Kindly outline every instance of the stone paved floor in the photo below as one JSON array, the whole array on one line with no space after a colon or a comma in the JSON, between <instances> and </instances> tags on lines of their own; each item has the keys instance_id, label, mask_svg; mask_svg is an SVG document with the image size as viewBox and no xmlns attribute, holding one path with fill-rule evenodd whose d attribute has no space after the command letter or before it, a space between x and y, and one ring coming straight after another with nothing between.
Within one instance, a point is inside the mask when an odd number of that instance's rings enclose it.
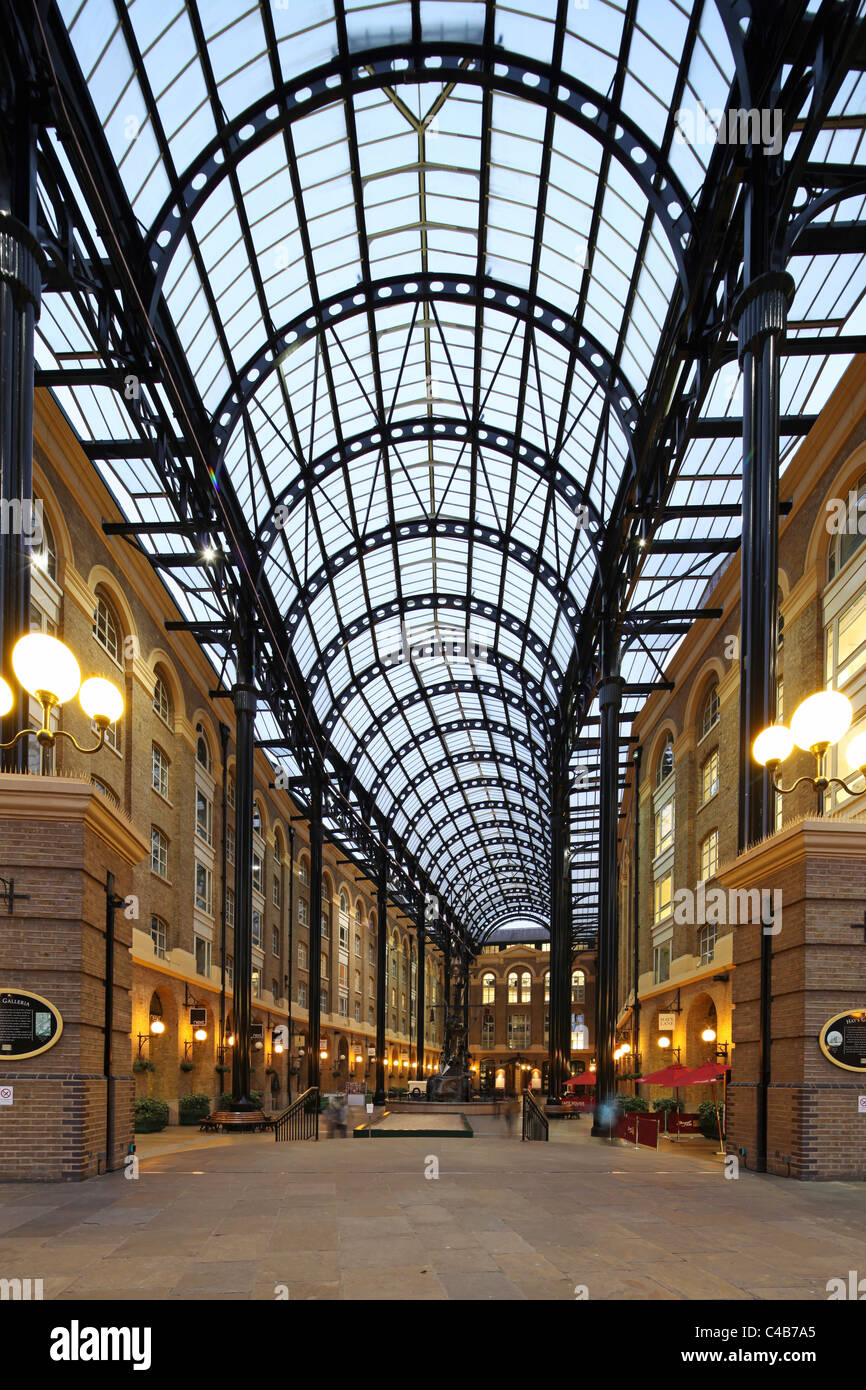
<instances>
[{"instance_id":1,"label":"stone paved floor","mask_svg":"<svg viewBox=\"0 0 866 1390\"><path fill-rule=\"evenodd\" d=\"M270 1136L203 1136L172 1131L142 1139L139 1179L114 1174L79 1185L6 1184L0 1187L0 1277L43 1277L45 1299L273 1299L280 1284L292 1299L496 1300L575 1299L575 1285L586 1285L590 1299L826 1299L826 1280L866 1269L866 1184L802 1184L746 1173L727 1181L720 1161L705 1153L648 1152L592 1140L584 1123L551 1125L551 1143L524 1144L508 1136L505 1119L479 1117L479 1135L460 1144L410 1138L368 1143L351 1139L277 1145Z\"/></svg>"}]
</instances>

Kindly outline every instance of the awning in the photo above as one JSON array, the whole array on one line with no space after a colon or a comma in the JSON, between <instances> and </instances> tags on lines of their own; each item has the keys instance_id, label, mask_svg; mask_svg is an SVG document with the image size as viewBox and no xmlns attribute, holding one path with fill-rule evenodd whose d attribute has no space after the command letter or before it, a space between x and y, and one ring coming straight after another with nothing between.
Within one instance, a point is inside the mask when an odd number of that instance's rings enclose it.
<instances>
[{"instance_id":1,"label":"awning","mask_svg":"<svg viewBox=\"0 0 866 1390\"><path fill-rule=\"evenodd\" d=\"M596 1085L596 1073L586 1072L566 1079L565 1085L569 1085L579 1087L591 1087Z\"/></svg>"}]
</instances>

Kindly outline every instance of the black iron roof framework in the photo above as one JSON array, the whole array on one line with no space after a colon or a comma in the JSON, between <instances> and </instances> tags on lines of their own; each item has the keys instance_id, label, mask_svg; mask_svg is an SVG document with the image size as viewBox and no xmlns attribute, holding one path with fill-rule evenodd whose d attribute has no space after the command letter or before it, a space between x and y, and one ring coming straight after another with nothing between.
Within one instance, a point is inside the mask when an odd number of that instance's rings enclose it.
<instances>
[{"instance_id":1,"label":"black iron roof framework","mask_svg":"<svg viewBox=\"0 0 866 1390\"><path fill-rule=\"evenodd\" d=\"M262 740L302 784L316 761L326 769L325 824L350 857L371 875L382 844L390 849L392 893L412 911L419 892L438 890L448 925L476 948L507 920L543 920L549 904L550 756L556 739L571 743L573 932L582 941L594 928L598 767L591 747L601 621L622 628L625 724L656 683L720 561L738 545L739 416L729 310L741 286L743 145L681 141L677 112L710 108L781 111L785 156L773 157L777 265L797 280L782 378L786 447L803 434L860 338L856 330L863 290L864 104L862 7L855 3L775 4L771 45L745 0L534 5L532 14L494 4L453 9L459 28L430 27L420 3L377 6L383 29L371 34L369 13L337 0L290 9L115 1L109 25L93 0L66 0L44 12L22 2L21 25L37 36L45 105L39 155L42 240L49 262L37 351L41 382L51 386L130 523L128 533L155 566L228 683L235 611L255 599ZM425 646L470 630L464 655L426 659ZM594 70L608 75L604 92L585 84Z\"/></svg>"}]
</instances>

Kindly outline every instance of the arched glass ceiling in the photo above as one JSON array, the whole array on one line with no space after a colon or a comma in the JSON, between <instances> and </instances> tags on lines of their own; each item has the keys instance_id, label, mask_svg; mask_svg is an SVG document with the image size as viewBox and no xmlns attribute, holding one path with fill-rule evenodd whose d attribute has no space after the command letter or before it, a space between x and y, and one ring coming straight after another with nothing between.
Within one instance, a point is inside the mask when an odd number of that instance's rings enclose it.
<instances>
[{"instance_id":1,"label":"arched glass ceiling","mask_svg":"<svg viewBox=\"0 0 866 1390\"><path fill-rule=\"evenodd\" d=\"M161 300L213 428L212 477L236 497L259 555L259 584L279 613L327 750L355 773L402 839L468 921L548 903L549 749L607 524L633 471L636 428L672 299L682 287L713 142L681 139L674 114L727 106L736 67L717 5L659 0L521 5L438 0L367 5L317 0L298 5L61 0L60 8L152 270L151 307ZM695 607L719 558L710 542L736 536L740 522L711 508L739 503L739 441L718 436L693 440L672 499L690 512L663 521L660 538L693 543L692 554L649 553L633 589L632 606L645 610ZM792 334L849 333L862 324L863 257L796 255ZM166 523L173 509L153 463L96 449L93 454L129 518ZM113 388L59 383L58 397L85 441L136 438ZM593 759L573 791L575 926L582 931L594 920ZM142 537L143 548L175 559L162 569L183 608L198 619L213 616L214 598L185 536ZM816 412L844 365L816 350L785 360L783 414ZM72 297L51 296L42 309L40 367L94 347ZM851 73L819 152L826 161L862 163L863 81ZM674 638L667 632L628 643L622 672L634 687L658 679ZM736 367L722 370L703 410L735 420L742 404ZM49 134L56 167L85 204L61 142ZM830 209L827 216L861 217L861 197ZM260 731L276 740L280 730L265 712Z\"/></svg>"}]
</instances>

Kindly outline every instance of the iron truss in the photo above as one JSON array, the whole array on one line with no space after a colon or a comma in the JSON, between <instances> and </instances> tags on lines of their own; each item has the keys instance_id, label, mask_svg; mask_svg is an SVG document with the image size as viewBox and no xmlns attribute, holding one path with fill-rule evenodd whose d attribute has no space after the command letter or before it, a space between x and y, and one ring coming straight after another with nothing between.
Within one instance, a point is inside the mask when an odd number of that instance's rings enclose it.
<instances>
[{"instance_id":1,"label":"iron truss","mask_svg":"<svg viewBox=\"0 0 866 1390\"><path fill-rule=\"evenodd\" d=\"M852 324L863 292L865 43L862 7L853 0L794 1L752 8L745 0L697 0L681 9L648 0L578 11L559 0L525 15L487 0L479 27L425 27L422 5L375 7L384 29L339 1L280 9L264 3L226 21L201 2L104 6L20 1L2 19L9 50L28 53L39 98L39 224L45 267L36 382L52 388L127 520L117 528L149 558L229 689L238 623L254 614L260 743L284 767L301 808L313 779L324 779L323 822L349 858L374 880L384 850L392 898L412 916L430 892L443 904L438 937L477 949L505 922L548 922L557 759L565 759L572 944L591 941L597 915L600 633L616 644L624 681L619 787L629 775L629 725L695 616L712 623L711 579L739 544L741 399L730 313L742 288L745 171L765 159L775 232L770 258L797 286L783 349L783 453L807 431L850 355L865 345ZM679 112L778 111L782 138L775 154L749 142L685 142Z\"/></svg>"}]
</instances>

